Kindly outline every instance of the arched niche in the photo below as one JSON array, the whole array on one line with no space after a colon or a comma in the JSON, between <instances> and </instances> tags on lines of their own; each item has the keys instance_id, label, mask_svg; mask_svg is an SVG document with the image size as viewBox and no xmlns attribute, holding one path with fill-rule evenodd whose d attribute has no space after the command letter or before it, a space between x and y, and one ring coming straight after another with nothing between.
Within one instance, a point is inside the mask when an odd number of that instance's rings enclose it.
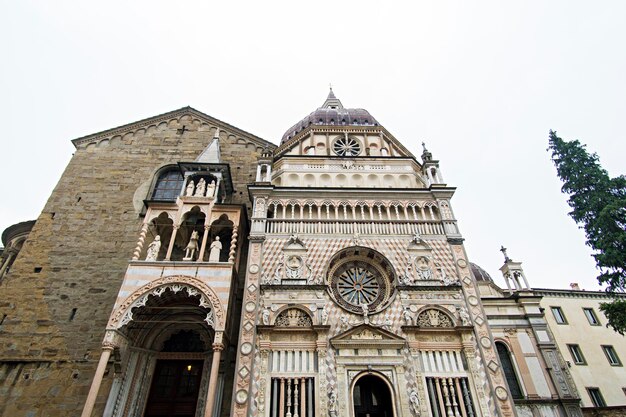
<instances>
[{"instance_id":1,"label":"arched niche","mask_svg":"<svg viewBox=\"0 0 626 417\"><path fill-rule=\"evenodd\" d=\"M195 232L197 236L197 244L198 248L201 246L206 216L199 206L194 206L182 216L180 224L176 237L175 242L170 259L173 261L179 261L184 259L186 254L186 249L190 242L193 233ZM198 251L196 248L196 258Z\"/></svg>"},{"instance_id":2,"label":"arched niche","mask_svg":"<svg viewBox=\"0 0 626 417\"><path fill-rule=\"evenodd\" d=\"M139 259L146 259L148 248L150 243L155 241L156 237L158 236L161 243L156 260L163 260L166 255L168 244L172 235L174 222L172 218L172 214L167 212L161 212L157 214L155 212L149 223L148 231L146 237L146 241Z\"/></svg>"},{"instance_id":3,"label":"arched niche","mask_svg":"<svg viewBox=\"0 0 626 417\"><path fill-rule=\"evenodd\" d=\"M313 319L307 308L300 306L290 306L277 311L273 324L277 328L307 329L310 329L313 325Z\"/></svg>"},{"instance_id":4,"label":"arched niche","mask_svg":"<svg viewBox=\"0 0 626 417\"><path fill-rule=\"evenodd\" d=\"M228 261L230 246L232 238L234 224L228 217L226 214L221 214L218 219L212 222L210 226L210 242L214 242L218 236L222 247L220 251L219 260L221 262L226 262ZM211 251L206 251L205 256L205 260L208 260ZM208 241L206 246L209 247Z\"/></svg>"}]
</instances>

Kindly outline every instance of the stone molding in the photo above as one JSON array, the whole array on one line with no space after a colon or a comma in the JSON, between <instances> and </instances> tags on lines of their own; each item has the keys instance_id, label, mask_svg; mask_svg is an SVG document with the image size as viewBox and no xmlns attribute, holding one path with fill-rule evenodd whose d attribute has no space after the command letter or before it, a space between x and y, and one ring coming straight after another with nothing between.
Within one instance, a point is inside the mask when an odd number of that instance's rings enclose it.
<instances>
[{"instance_id":1,"label":"stone molding","mask_svg":"<svg viewBox=\"0 0 626 417\"><path fill-rule=\"evenodd\" d=\"M168 122L174 119L179 119L184 116L191 116L215 125L219 128L221 132L230 131L236 134L254 142L261 147L276 148L276 145L252 134L206 114L199 111L189 106L143 119L103 131L77 138L72 140L72 142L76 148L86 144L93 143L118 135L122 136L126 134L151 125L157 125L162 122Z\"/></svg>"}]
</instances>

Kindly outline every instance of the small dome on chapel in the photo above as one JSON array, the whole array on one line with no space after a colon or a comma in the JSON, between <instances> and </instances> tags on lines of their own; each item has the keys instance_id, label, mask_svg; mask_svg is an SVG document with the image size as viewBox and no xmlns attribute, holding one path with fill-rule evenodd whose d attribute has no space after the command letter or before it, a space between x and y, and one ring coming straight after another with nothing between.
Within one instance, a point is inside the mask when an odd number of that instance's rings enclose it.
<instances>
[{"instance_id":1,"label":"small dome on chapel","mask_svg":"<svg viewBox=\"0 0 626 417\"><path fill-rule=\"evenodd\" d=\"M484 281L493 283L494 282L490 275L483 268L478 265L474 263L470 262L470 270L476 281Z\"/></svg>"},{"instance_id":2,"label":"small dome on chapel","mask_svg":"<svg viewBox=\"0 0 626 417\"><path fill-rule=\"evenodd\" d=\"M367 110L358 108L344 108L340 100L336 98L331 88L328 96L323 105L311 113L286 131L280 142L284 143L306 128L311 125L329 125L368 126L377 126L378 122Z\"/></svg>"}]
</instances>

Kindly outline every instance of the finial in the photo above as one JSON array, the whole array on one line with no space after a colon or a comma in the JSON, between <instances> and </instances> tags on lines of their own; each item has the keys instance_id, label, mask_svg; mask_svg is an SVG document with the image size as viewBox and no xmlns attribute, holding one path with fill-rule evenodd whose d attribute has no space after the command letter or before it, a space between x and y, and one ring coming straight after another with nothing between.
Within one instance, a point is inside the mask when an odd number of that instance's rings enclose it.
<instances>
[{"instance_id":1,"label":"finial","mask_svg":"<svg viewBox=\"0 0 626 417\"><path fill-rule=\"evenodd\" d=\"M501 249L500 250L503 254L505 258L505 263L511 261L507 253L507 248L501 245Z\"/></svg>"},{"instance_id":2,"label":"finial","mask_svg":"<svg viewBox=\"0 0 626 417\"><path fill-rule=\"evenodd\" d=\"M425 143L426 142L422 142L422 144L424 152L428 151L427 150Z\"/></svg>"},{"instance_id":3,"label":"finial","mask_svg":"<svg viewBox=\"0 0 626 417\"><path fill-rule=\"evenodd\" d=\"M332 83L329 83L329 88L331 92L332 90Z\"/></svg>"},{"instance_id":4,"label":"finial","mask_svg":"<svg viewBox=\"0 0 626 417\"><path fill-rule=\"evenodd\" d=\"M214 138L220 139L219 138L220 131L219 127L217 127L215 132L214 134Z\"/></svg>"}]
</instances>

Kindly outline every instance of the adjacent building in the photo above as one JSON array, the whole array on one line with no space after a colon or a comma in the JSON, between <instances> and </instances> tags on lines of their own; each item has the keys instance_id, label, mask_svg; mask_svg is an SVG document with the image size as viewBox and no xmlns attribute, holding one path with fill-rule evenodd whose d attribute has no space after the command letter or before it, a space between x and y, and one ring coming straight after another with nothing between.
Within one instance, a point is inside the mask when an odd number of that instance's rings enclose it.
<instances>
[{"instance_id":1,"label":"adjacent building","mask_svg":"<svg viewBox=\"0 0 626 417\"><path fill-rule=\"evenodd\" d=\"M581 290L577 284L572 284L571 290L537 289L533 290L536 295L541 297L541 305L545 312L545 316L557 344L567 362L571 374L579 390L583 408L591 407L622 406L626 405L626 370L623 362L626 358L626 338L607 326L607 320L600 308L601 303L611 302L611 297L604 292Z\"/></svg>"}]
</instances>

